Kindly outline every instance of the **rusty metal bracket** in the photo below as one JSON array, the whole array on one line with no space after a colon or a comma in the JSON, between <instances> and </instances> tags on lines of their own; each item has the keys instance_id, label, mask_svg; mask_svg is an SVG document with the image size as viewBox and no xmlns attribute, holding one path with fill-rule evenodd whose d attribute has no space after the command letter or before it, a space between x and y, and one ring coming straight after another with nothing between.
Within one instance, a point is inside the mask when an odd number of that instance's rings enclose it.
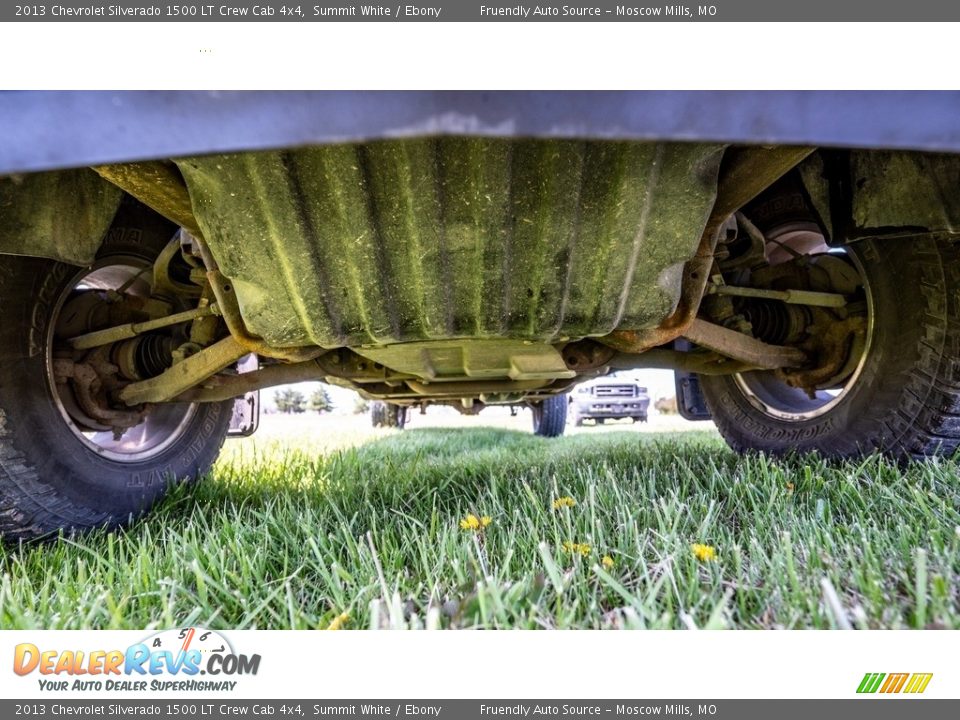
<instances>
[{"instance_id":1,"label":"rusty metal bracket","mask_svg":"<svg viewBox=\"0 0 960 720\"><path fill-rule=\"evenodd\" d=\"M505 380L451 381L428 383L412 380L407 380L406 385L414 392L420 395L435 397L456 397L469 396L490 393L513 392L526 392L546 388L552 384L552 380Z\"/></svg>"},{"instance_id":2,"label":"rusty metal bracket","mask_svg":"<svg viewBox=\"0 0 960 720\"><path fill-rule=\"evenodd\" d=\"M299 363L279 364L267 366L252 372L233 375L216 375L172 398L172 402L218 402L241 396L247 393L279 385L324 379L326 374L323 368L314 360Z\"/></svg>"},{"instance_id":3,"label":"rusty metal bracket","mask_svg":"<svg viewBox=\"0 0 960 720\"><path fill-rule=\"evenodd\" d=\"M317 380L323 380L329 383L342 379L351 387L358 390L367 385L381 383L400 387L405 380L416 379L415 376L395 372L347 350L337 350L307 361L269 365L252 372L233 375L217 375L209 378L199 386L191 388L180 395L172 398L172 402L219 402L251 392L278 385Z\"/></svg>"},{"instance_id":4,"label":"rusty metal bracket","mask_svg":"<svg viewBox=\"0 0 960 720\"><path fill-rule=\"evenodd\" d=\"M220 314L215 304L147 321L130 323L87 333L68 339L67 343L75 350L89 349L128 339L150 331L192 321L196 319Z\"/></svg>"},{"instance_id":5,"label":"rusty metal bracket","mask_svg":"<svg viewBox=\"0 0 960 720\"><path fill-rule=\"evenodd\" d=\"M162 402L175 397L235 363L249 352L247 348L232 337L227 337L174 365L159 375L149 379L129 384L122 388L116 395L117 400L129 406L133 406L148 402Z\"/></svg>"},{"instance_id":6,"label":"rusty metal bracket","mask_svg":"<svg viewBox=\"0 0 960 720\"><path fill-rule=\"evenodd\" d=\"M231 282L213 264L215 268L207 270L207 277L216 299L216 303L231 335L251 353L295 363L314 359L330 350L318 347L290 348L276 348L268 345L261 339L250 334L243 320L235 293ZM209 253L205 253L204 258L206 264Z\"/></svg>"},{"instance_id":7,"label":"rusty metal bracket","mask_svg":"<svg viewBox=\"0 0 960 720\"><path fill-rule=\"evenodd\" d=\"M130 428L144 421L148 408L141 406L134 409L122 409L109 407L106 398L105 380L108 386L111 379L105 375L109 369L116 370L115 366L110 365L93 353L89 362L76 363L67 359L58 359L54 361L55 376L58 383L70 388L72 401L67 406L75 420L79 412L84 424L97 429L109 429Z\"/></svg>"},{"instance_id":8,"label":"rusty metal bracket","mask_svg":"<svg viewBox=\"0 0 960 720\"><path fill-rule=\"evenodd\" d=\"M841 308L846 306L848 300L844 295L837 293L793 289L787 290L774 290L762 288L744 287L722 284L710 286L708 294L738 297L776 300L784 303L820 307Z\"/></svg>"},{"instance_id":9,"label":"rusty metal bracket","mask_svg":"<svg viewBox=\"0 0 960 720\"><path fill-rule=\"evenodd\" d=\"M609 370L662 369L695 373L699 375L729 375L759 369L754 366L719 354L712 351L680 351L663 348L654 348L640 354L622 353L618 352L610 360L606 367Z\"/></svg>"},{"instance_id":10,"label":"rusty metal bracket","mask_svg":"<svg viewBox=\"0 0 960 720\"><path fill-rule=\"evenodd\" d=\"M597 340L625 352L638 353L684 336L697 314L714 261L714 254L719 233L727 219L737 210L755 197L816 150L814 147L745 147L728 150L721 167L716 199L694 256L684 267L680 297L677 307L657 328L646 330L618 330Z\"/></svg>"},{"instance_id":11,"label":"rusty metal bracket","mask_svg":"<svg viewBox=\"0 0 960 720\"><path fill-rule=\"evenodd\" d=\"M803 367L808 361L807 353L797 348L769 344L745 334L699 319L694 319L683 333L683 337L700 346L749 365L757 369L775 369L789 367Z\"/></svg>"}]
</instances>

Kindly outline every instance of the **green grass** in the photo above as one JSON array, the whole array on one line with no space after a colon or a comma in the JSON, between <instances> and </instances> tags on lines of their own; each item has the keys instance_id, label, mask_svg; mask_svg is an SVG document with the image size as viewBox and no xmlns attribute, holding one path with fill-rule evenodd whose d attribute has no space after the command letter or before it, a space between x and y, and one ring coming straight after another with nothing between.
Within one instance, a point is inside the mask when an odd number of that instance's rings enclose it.
<instances>
[{"instance_id":1,"label":"green grass","mask_svg":"<svg viewBox=\"0 0 960 720\"><path fill-rule=\"evenodd\" d=\"M349 613L344 627L595 628L703 628L960 627L960 464L936 459L902 469L873 457L858 463L828 464L815 458L779 459L734 456L712 433L661 435L615 432L548 441L510 430L479 429L419 429L385 436L354 449L324 453L259 446L257 453L229 451L204 483L174 491L152 515L126 530L1 550L0 625L5 628L138 628L196 623L212 628L326 628L340 613ZM460 530L459 521L469 513L493 518L482 533ZM716 547L716 560L700 562L690 548L694 542ZM591 546L585 557L564 551L567 540ZM551 502L562 495L576 499L575 507L554 510ZM604 554L615 561L607 571L599 565Z\"/></svg>"}]
</instances>

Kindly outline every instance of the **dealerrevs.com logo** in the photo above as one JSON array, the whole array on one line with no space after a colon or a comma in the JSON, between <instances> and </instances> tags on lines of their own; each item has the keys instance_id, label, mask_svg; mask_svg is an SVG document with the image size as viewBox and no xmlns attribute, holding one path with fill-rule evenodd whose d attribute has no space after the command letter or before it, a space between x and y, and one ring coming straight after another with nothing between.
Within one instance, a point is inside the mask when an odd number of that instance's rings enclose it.
<instances>
[{"instance_id":1,"label":"dealerrevs.com logo","mask_svg":"<svg viewBox=\"0 0 960 720\"><path fill-rule=\"evenodd\" d=\"M13 669L18 676L36 675L41 691L112 691L116 692L171 691L233 691L238 683L235 677L257 675L262 657L258 654L238 654L222 634L195 626L160 632L122 650L45 649L31 643L22 643L15 646Z\"/></svg>"}]
</instances>

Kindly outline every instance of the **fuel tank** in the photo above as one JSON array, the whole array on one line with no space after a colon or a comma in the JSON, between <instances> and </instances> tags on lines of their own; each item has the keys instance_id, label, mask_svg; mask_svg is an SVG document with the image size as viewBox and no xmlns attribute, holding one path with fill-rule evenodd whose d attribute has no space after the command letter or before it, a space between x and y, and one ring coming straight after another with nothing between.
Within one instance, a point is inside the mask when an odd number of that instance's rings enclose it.
<instances>
[{"instance_id":1,"label":"fuel tank","mask_svg":"<svg viewBox=\"0 0 960 720\"><path fill-rule=\"evenodd\" d=\"M679 299L682 266L695 252L715 197L722 144L444 137L401 139L286 150L213 155L178 159L203 234L222 271L232 280L248 330L275 346L351 347L457 339L504 339L548 343L607 334L618 328L641 329L656 326L673 311Z\"/></svg>"}]
</instances>

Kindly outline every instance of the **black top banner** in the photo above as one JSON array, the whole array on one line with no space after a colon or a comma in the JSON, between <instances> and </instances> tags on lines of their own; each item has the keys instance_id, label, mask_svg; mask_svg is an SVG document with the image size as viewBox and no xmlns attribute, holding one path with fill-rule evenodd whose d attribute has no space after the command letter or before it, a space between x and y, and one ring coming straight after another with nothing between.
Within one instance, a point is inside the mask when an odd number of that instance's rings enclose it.
<instances>
[{"instance_id":1,"label":"black top banner","mask_svg":"<svg viewBox=\"0 0 960 720\"><path fill-rule=\"evenodd\" d=\"M224 3L181 2L173 4L135 0L104 2L82 0L5 4L0 9L0 21L59 22L150 21L167 22L553 22L922 22L960 21L960 3L946 3L941 0L882 0L860 1L812 0L772 2L768 0L713 0L705 4L666 4L601 0L557 4L482 0L429 0L425 2L319 2L307 2L267 0L252 2L237 0Z\"/></svg>"}]
</instances>

